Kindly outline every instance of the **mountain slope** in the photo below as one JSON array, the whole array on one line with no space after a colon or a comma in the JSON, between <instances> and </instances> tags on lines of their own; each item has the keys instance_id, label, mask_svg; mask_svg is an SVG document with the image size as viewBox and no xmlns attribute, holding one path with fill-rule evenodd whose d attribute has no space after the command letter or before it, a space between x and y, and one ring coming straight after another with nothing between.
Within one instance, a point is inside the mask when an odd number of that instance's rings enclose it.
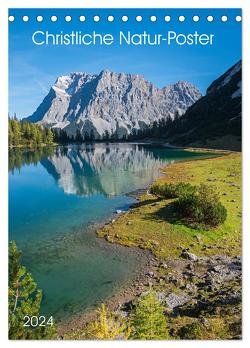
<instances>
[{"instance_id":1,"label":"mountain slope","mask_svg":"<svg viewBox=\"0 0 250 348\"><path fill-rule=\"evenodd\" d=\"M59 129L64 129L68 135L76 135L79 131L83 137L89 137L97 139L107 135L120 139L144 129L153 124L153 122L168 118L174 119L176 114L183 115L190 106L201 97L199 90L191 84L183 81L178 82L160 89L156 87L141 76L121 73L115 73L105 70L98 75L92 75L84 73L72 73L68 76L63 76L59 77L35 112L30 117L26 118L27 121L34 122L47 126Z\"/></svg>"},{"instance_id":2,"label":"mountain slope","mask_svg":"<svg viewBox=\"0 0 250 348\"><path fill-rule=\"evenodd\" d=\"M242 104L241 106L242 63L239 61L208 87L206 95L200 99L188 109L184 116L174 122L171 128L167 133L167 137L171 143L178 145L210 146L230 149L239 150L241 146L241 125L242 119L241 112Z\"/></svg>"}]
</instances>

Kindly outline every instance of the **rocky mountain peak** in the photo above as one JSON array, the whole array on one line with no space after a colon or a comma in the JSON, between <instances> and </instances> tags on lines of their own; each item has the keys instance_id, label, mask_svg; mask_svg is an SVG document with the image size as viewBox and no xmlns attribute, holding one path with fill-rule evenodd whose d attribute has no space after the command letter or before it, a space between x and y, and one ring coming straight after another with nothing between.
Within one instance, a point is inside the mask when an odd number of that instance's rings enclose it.
<instances>
[{"instance_id":1,"label":"rocky mountain peak","mask_svg":"<svg viewBox=\"0 0 250 348\"><path fill-rule=\"evenodd\" d=\"M195 86L185 81L179 81L162 89L157 87L140 75L113 72L106 69L101 71L98 75L93 75L82 72L75 72L68 75L58 77L55 83L52 87L49 93L34 113L27 119L32 122L37 122L45 126L53 127L59 129L64 129L70 135L74 137L78 131L82 134L83 138L89 136L97 138L102 138L105 134L119 139L126 137L130 134L146 128L162 119L174 118L177 112L180 115L184 114L188 107L200 98L201 94Z\"/></svg>"}]
</instances>

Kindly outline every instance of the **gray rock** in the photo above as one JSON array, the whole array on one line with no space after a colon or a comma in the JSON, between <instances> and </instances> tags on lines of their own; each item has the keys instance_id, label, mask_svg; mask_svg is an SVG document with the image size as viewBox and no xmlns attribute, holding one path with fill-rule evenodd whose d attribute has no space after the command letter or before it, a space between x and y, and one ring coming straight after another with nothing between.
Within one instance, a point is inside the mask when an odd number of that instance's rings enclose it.
<instances>
[{"instance_id":1,"label":"gray rock","mask_svg":"<svg viewBox=\"0 0 250 348\"><path fill-rule=\"evenodd\" d=\"M191 283L187 283L185 287L186 289L186 291L187 289L189 293L195 293L197 291L197 287L193 284Z\"/></svg>"},{"instance_id":2,"label":"gray rock","mask_svg":"<svg viewBox=\"0 0 250 348\"><path fill-rule=\"evenodd\" d=\"M144 129L163 118L174 118L177 112L181 115L202 96L200 92L194 85L187 82L181 81L165 87L161 89L155 86L140 75L134 75L122 73L115 73L107 70L103 70L99 74L93 75L81 72L73 73L67 76L62 76L58 77L55 83L51 88L48 94L34 113L25 120L38 123L44 126L49 126L58 129L64 129L68 135L75 136L79 130L83 137L89 136L98 139L104 136L109 136L114 135L119 139L140 129Z\"/></svg>"},{"instance_id":3,"label":"gray rock","mask_svg":"<svg viewBox=\"0 0 250 348\"><path fill-rule=\"evenodd\" d=\"M158 293L157 294L157 298L160 302L164 302L166 299L166 294L162 292Z\"/></svg>"},{"instance_id":4,"label":"gray rock","mask_svg":"<svg viewBox=\"0 0 250 348\"><path fill-rule=\"evenodd\" d=\"M200 321L204 327L206 327L208 330L211 326L209 322L208 319L207 319L203 317L202 318L201 316Z\"/></svg>"},{"instance_id":5,"label":"gray rock","mask_svg":"<svg viewBox=\"0 0 250 348\"><path fill-rule=\"evenodd\" d=\"M129 311L126 311L121 309L117 309L114 313L116 313L114 314L122 318L127 318L129 315Z\"/></svg>"},{"instance_id":6,"label":"gray rock","mask_svg":"<svg viewBox=\"0 0 250 348\"><path fill-rule=\"evenodd\" d=\"M240 256L238 256L233 259L233 263L238 266L241 266L242 264L242 257Z\"/></svg>"},{"instance_id":7,"label":"gray rock","mask_svg":"<svg viewBox=\"0 0 250 348\"><path fill-rule=\"evenodd\" d=\"M236 258L233 259L225 255L220 256L216 257L214 265L209 268L206 279L206 283L211 285L216 286L216 284L222 284L226 282L229 282L235 279L241 279L241 263L240 259Z\"/></svg>"},{"instance_id":8,"label":"gray rock","mask_svg":"<svg viewBox=\"0 0 250 348\"><path fill-rule=\"evenodd\" d=\"M173 309L182 305L186 303L191 299L190 296L184 293L180 294L171 293L165 298L165 302L168 308L169 309Z\"/></svg>"},{"instance_id":9,"label":"gray rock","mask_svg":"<svg viewBox=\"0 0 250 348\"><path fill-rule=\"evenodd\" d=\"M189 260L194 261L198 261L199 259L196 255L191 253L186 250L183 250L181 254L181 258L182 257Z\"/></svg>"},{"instance_id":10,"label":"gray rock","mask_svg":"<svg viewBox=\"0 0 250 348\"><path fill-rule=\"evenodd\" d=\"M178 279L174 276L170 275L171 276L166 276L165 279L166 282L170 282L176 285L178 283Z\"/></svg>"},{"instance_id":11,"label":"gray rock","mask_svg":"<svg viewBox=\"0 0 250 348\"><path fill-rule=\"evenodd\" d=\"M165 263L161 263L160 266L161 267L165 269L168 269L169 268L167 264Z\"/></svg>"},{"instance_id":12,"label":"gray rock","mask_svg":"<svg viewBox=\"0 0 250 348\"><path fill-rule=\"evenodd\" d=\"M241 187L237 184L233 182L229 182L229 184L228 182L229 186L240 188Z\"/></svg>"},{"instance_id":13,"label":"gray rock","mask_svg":"<svg viewBox=\"0 0 250 348\"><path fill-rule=\"evenodd\" d=\"M154 272L153 271L149 271L148 273L147 271L147 276L152 277L154 277Z\"/></svg>"},{"instance_id":14,"label":"gray rock","mask_svg":"<svg viewBox=\"0 0 250 348\"><path fill-rule=\"evenodd\" d=\"M213 182L217 180L216 178L208 178L207 181Z\"/></svg>"}]
</instances>

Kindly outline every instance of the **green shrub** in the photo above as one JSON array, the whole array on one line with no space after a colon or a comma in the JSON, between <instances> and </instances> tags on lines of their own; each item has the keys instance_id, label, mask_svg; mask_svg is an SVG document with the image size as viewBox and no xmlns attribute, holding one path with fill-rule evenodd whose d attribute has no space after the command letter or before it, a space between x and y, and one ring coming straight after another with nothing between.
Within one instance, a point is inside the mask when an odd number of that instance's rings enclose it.
<instances>
[{"instance_id":1,"label":"green shrub","mask_svg":"<svg viewBox=\"0 0 250 348\"><path fill-rule=\"evenodd\" d=\"M151 186L151 190L150 190L152 194L168 199L175 198L179 197L180 195L184 195L195 191L195 187L188 183L186 183L180 182L182 183L174 184L154 184Z\"/></svg>"},{"instance_id":2,"label":"green shrub","mask_svg":"<svg viewBox=\"0 0 250 348\"><path fill-rule=\"evenodd\" d=\"M177 333L178 335L181 339L204 340L227 339L231 338L229 332L227 322L224 318L219 318L213 317L215 318L209 318L209 321L207 318L207 324L205 325L198 321L199 322L194 322L186 325L180 328Z\"/></svg>"},{"instance_id":3,"label":"green shrub","mask_svg":"<svg viewBox=\"0 0 250 348\"><path fill-rule=\"evenodd\" d=\"M202 332L204 329L200 323L192 323L184 326L179 329L178 334L181 339L191 339L193 340L198 339L202 339L202 336L203 332Z\"/></svg>"},{"instance_id":4,"label":"green shrub","mask_svg":"<svg viewBox=\"0 0 250 348\"><path fill-rule=\"evenodd\" d=\"M176 213L180 218L185 219L188 223L193 224L198 224L215 227L223 223L226 219L227 215L227 211L226 209L219 200L219 197L215 190L212 187L202 184L192 192L186 193L181 195L176 201L174 205Z\"/></svg>"}]
</instances>

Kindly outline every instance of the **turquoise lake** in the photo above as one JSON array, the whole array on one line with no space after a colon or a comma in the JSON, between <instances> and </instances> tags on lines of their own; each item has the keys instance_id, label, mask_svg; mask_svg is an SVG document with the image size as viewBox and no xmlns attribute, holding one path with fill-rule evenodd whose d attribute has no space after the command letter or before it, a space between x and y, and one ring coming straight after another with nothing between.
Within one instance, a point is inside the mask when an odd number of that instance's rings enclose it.
<instances>
[{"instance_id":1,"label":"turquoise lake","mask_svg":"<svg viewBox=\"0 0 250 348\"><path fill-rule=\"evenodd\" d=\"M176 149L169 149L165 147L122 143L121 144L98 144L64 146L34 150L10 150L9 157L9 239L16 241L18 247L23 253L22 261L43 291L42 314L52 315L59 320L67 319L80 312L95 307L125 285L128 280L132 279L145 262L144 258L132 249L111 244L96 237L95 231L98 226L116 217L116 210L127 210L136 200L127 193L146 187L159 176L161 167L179 160L200 158L208 155Z\"/></svg>"}]
</instances>

